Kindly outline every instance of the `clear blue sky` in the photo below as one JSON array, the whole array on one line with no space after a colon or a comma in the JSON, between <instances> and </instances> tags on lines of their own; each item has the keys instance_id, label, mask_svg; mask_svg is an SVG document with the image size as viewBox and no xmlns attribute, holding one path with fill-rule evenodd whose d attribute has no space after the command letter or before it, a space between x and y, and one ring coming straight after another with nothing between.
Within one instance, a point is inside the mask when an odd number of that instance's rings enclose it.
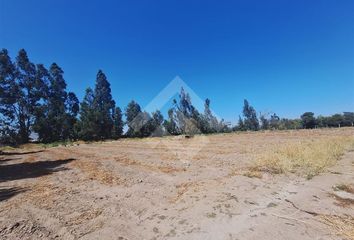
<instances>
[{"instance_id":1,"label":"clear blue sky","mask_svg":"<svg viewBox=\"0 0 354 240\"><path fill-rule=\"evenodd\" d=\"M220 116L230 121L235 122L242 109L243 99L247 98L257 111L273 111L282 117L297 117L306 110L325 115L345 111L354 111L354 0L245 1L169 1L103 1L83 1L63 0L59 1L37 0L26 1L10 0L0 0L0 47L8 49L13 59L20 48L25 48L33 62L48 65L54 61L64 68L68 89L75 92L81 100L86 87L94 85L95 77L98 69L103 69L111 83L114 98L119 106L124 108L131 99L138 101L143 108L178 74L201 98L209 97L214 111Z\"/></svg>"}]
</instances>

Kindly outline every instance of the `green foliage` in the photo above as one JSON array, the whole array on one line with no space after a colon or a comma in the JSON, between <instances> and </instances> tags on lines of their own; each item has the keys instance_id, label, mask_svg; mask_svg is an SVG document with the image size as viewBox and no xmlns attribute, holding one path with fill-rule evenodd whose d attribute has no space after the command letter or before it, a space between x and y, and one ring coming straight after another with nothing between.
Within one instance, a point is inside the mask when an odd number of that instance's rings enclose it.
<instances>
[{"instance_id":1,"label":"green foliage","mask_svg":"<svg viewBox=\"0 0 354 240\"><path fill-rule=\"evenodd\" d=\"M245 131L246 129L243 119L242 119L240 115L238 121L236 128L235 126L235 130L241 131Z\"/></svg>"},{"instance_id":2,"label":"green foliage","mask_svg":"<svg viewBox=\"0 0 354 240\"><path fill-rule=\"evenodd\" d=\"M113 138L119 138L122 134L122 127L121 112L119 108L115 108L115 103L112 98L110 85L104 73L100 70L99 70L96 77L95 89L88 88L82 103L81 102L80 120L76 126L76 130L78 134L79 138L87 141L92 140L101 140Z\"/></svg>"},{"instance_id":3,"label":"green foliage","mask_svg":"<svg viewBox=\"0 0 354 240\"><path fill-rule=\"evenodd\" d=\"M302 127L302 123L301 119L290 119L282 118L280 121L279 125L279 129L281 130L292 129L301 129Z\"/></svg>"},{"instance_id":4,"label":"green foliage","mask_svg":"<svg viewBox=\"0 0 354 240\"><path fill-rule=\"evenodd\" d=\"M316 120L318 127L339 127L350 126L354 126L354 112L345 112L342 114L335 114L331 116L326 117L322 116L318 116Z\"/></svg>"},{"instance_id":5,"label":"green foliage","mask_svg":"<svg viewBox=\"0 0 354 240\"><path fill-rule=\"evenodd\" d=\"M7 141L19 143L25 143L29 141L32 127L35 119L35 114L40 98L41 91L39 84L36 80L36 66L32 63L30 61L25 50L21 48L14 64L11 60L6 49L0 51L0 91L1 95L0 102L0 109L1 121L4 125L1 128L1 137L5 142Z\"/></svg>"},{"instance_id":6,"label":"green foliage","mask_svg":"<svg viewBox=\"0 0 354 240\"><path fill-rule=\"evenodd\" d=\"M94 140L98 140L98 136L96 130L96 114L93 103L94 103L94 94L92 89L87 87L86 92L84 98L81 104L80 113L80 120L76 125L76 131L78 135L79 139L86 140L84 141Z\"/></svg>"},{"instance_id":7,"label":"green foliage","mask_svg":"<svg viewBox=\"0 0 354 240\"><path fill-rule=\"evenodd\" d=\"M147 115L143 115L141 109L140 105L133 100L128 104L128 105L125 110L126 121L128 126L127 136L132 137L137 137L141 136L140 131L142 124L148 120L143 118Z\"/></svg>"},{"instance_id":8,"label":"green foliage","mask_svg":"<svg viewBox=\"0 0 354 240\"><path fill-rule=\"evenodd\" d=\"M96 113L96 130L98 138L103 139L107 139L112 137L113 121L113 116L115 105L115 103L112 98L110 85L104 73L100 69L97 74L94 95L93 107Z\"/></svg>"},{"instance_id":9,"label":"green foliage","mask_svg":"<svg viewBox=\"0 0 354 240\"><path fill-rule=\"evenodd\" d=\"M314 128L316 125L316 120L314 116L314 113L312 112L306 112L302 115L301 116L302 124L303 128L308 129Z\"/></svg>"},{"instance_id":10,"label":"green foliage","mask_svg":"<svg viewBox=\"0 0 354 240\"><path fill-rule=\"evenodd\" d=\"M280 119L274 112L271 116L270 120L269 121L269 127L274 130L275 129L279 129L280 121Z\"/></svg>"},{"instance_id":11,"label":"green foliage","mask_svg":"<svg viewBox=\"0 0 354 240\"><path fill-rule=\"evenodd\" d=\"M223 127L222 127L217 119L212 113L212 112L210 108L210 99L207 98L205 101L204 108L204 115L202 118L201 131L204 133L212 133L221 132Z\"/></svg>"},{"instance_id":12,"label":"green foliage","mask_svg":"<svg viewBox=\"0 0 354 240\"><path fill-rule=\"evenodd\" d=\"M264 114L260 114L260 118L261 128L263 130L268 130L270 128L269 119L267 119L267 118Z\"/></svg>"},{"instance_id":13,"label":"green foliage","mask_svg":"<svg viewBox=\"0 0 354 240\"><path fill-rule=\"evenodd\" d=\"M162 136L164 135L164 131L163 127L164 119L162 113L158 110L152 113L152 131L151 136Z\"/></svg>"},{"instance_id":14,"label":"green foliage","mask_svg":"<svg viewBox=\"0 0 354 240\"><path fill-rule=\"evenodd\" d=\"M15 83L15 67L10 58L6 49L2 49L0 52L0 118L0 143L4 143L13 144L17 142L18 122L17 118L18 116L16 110L16 97L17 87Z\"/></svg>"},{"instance_id":15,"label":"green foliage","mask_svg":"<svg viewBox=\"0 0 354 240\"><path fill-rule=\"evenodd\" d=\"M121 138L123 134L123 130L124 124L122 118L122 112L120 108L118 107L116 107L114 111L113 118L113 128L112 137L115 139Z\"/></svg>"},{"instance_id":16,"label":"green foliage","mask_svg":"<svg viewBox=\"0 0 354 240\"><path fill-rule=\"evenodd\" d=\"M249 103L245 98L244 103L243 110L244 122L243 120L244 127L246 130L250 130L255 131L259 130L259 122L257 117L256 110L250 105L249 104Z\"/></svg>"},{"instance_id":17,"label":"green foliage","mask_svg":"<svg viewBox=\"0 0 354 240\"><path fill-rule=\"evenodd\" d=\"M346 126L354 126L354 112L344 112L343 115L343 124L341 125Z\"/></svg>"},{"instance_id":18,"label":"green foliage","mask_svg":"<svg viewBox=\"0 0 354 240\"><path fill-rule=\"evenodd\" d=\"M174 111L174 109L169 109L168 112L168 120L165 120L163 124L164 128L165 128L168 134L173 135L177 135L181 134L181 133L178 128L176 122Z\"/></svg>"},{"instance_id":19,"label":"green foliage","mask_svg":"<svg viewBox=\"0 0 354 240\"><path fill-rule=\"evenodd\" d=\"M64 141L70 139L76 139L77 137L74 127L76 123L76 117L79 111L79 102L75 94L71 92L67 93L66 88L66 83L63 76L63 70L54 62L50 67L48 72L43 65L37 65L38 70L36 77L36 81L40 83L41 95L41 104L36 107L36 120L34 125L34 129L38 134L38 139L43 142L50 143L48 142Z\"/></svg>"}]
</instances>

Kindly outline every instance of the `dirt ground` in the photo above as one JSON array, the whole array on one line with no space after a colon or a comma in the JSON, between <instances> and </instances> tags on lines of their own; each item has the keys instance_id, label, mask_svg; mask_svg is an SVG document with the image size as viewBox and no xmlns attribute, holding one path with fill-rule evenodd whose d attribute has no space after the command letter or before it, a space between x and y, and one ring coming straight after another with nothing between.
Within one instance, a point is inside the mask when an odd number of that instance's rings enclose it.
<instances>
[{"instance_id":1,"label":"dirt ground","mask_svg":"<svg viewBox=\"0 0 354 240\"><path fill-rule=\"evenodd\" d=\"M347 151L337 163L325 172L308 180L293 174L272 174L264 172L261 177L251 177L243 174L254 162L258 155L264 151L283 144L309 139L327 138L333 136L354 136L354 128L311 130L247 133L236 133L205 136L196 136L187 140L183 136L173 137L138 139L126 139L96 143L76 143L71 146L47 147L32 144L15 150L6 150L0 157L0 239L139 239L198 239L202 240L237 239L350 239L354 236L354 188L346 189L337 186L351 186L354 182L354 151Z\"/></svg>"}]
</instances>

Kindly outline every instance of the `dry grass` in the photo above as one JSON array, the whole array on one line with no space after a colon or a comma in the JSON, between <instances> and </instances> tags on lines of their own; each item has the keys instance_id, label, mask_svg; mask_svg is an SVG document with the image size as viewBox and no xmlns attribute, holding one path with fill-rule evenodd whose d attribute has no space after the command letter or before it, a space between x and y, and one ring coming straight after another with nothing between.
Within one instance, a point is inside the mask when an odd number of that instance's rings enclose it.
<instances>
[{"instance_id":1,"label":"dry grass","mask_svg":"<svg viewBox=\"0 0 354 240\"><path fill-rule=\"evenodd\" d=\"M343 216L331 215L321 215L320 221L334 229L338 235L345 237L348 239L354 239L354 217L347 215Z\"/></svg>"},{"instance_id":2,"label":"dry grass","mask_svg":"<svg viewBox=\"0 0 354 240\"><path fill-rule=\"evenodd\" d=\"M307 140L303 140L298 142L288 143L279 146L274 149L269 150L259 154L256 164L254 168L259 170L277 174L282 173L295 173L301 176L305 176L309 179L318 174L326 170L326 168L334 165L345 152L354 148L354 137L332 137L328 138Z\"/></svg>"},{"instance_id":3,"label":"dry grass","mask_svg":"<svg viewBox=\"0 0 354 240\"><path fill-rule=\"evenodd\" d=\"M332 188L336 191L343 191L354 194L354 184L339 184L337 185L336 185Z\"/></svg>"},{"instance_id":4,"label":"dry grass","mask_svg":"<svg viewBox=\"0 0 354 240\"><path fill-rule=\"evenodd\" d=\"M248 170L241 174L244 176L251 178L257 178L261 179L263 176L262 172L261 172L256 169L252 169Z\"/></svg>"},{"instance_id":5,"label":"dry grass","mask_svg":"<svg viewBox=\"0 0 354 240\"><path fill-rule=\"evenodd\" d=\"M336 200L335 205L346 208L347 207L353 206L354 204L354 200L350 198L346 198L336 195L338 194L331 193L328 195Z\"/></svg>"},{"instance_id":6,"label":"dry grass","mask_svg":"<svg viewBox=\"0 0 354 240\"><path fill-rule=\"evenodd\" d=\"M198 184L197 182L185 182L187 183L183 183L176 186L177 191L177 195L169 200L171 203L175 203L183 197L185 193L187 193L190 189L191 188L195 188L199 185Z\"/></svg>"},{"instance_id":7,"label":"dry grass","mask_svg":"<svg viewBox=\"0 0 354 240\"><path fill-rule=\"evenodd\" d=\"M186 171L186 169L184 168L176 168L171 166L167 166L151 165L134 160L124 157L115 157L114 159L120 163L126 166L136 166L144 169L145 170L157 172L167 173L172 173Z\"/></svg>"},{"instance_id":8,"label":"dry grass","mask_svg":"<svg viewBox=\"0 0 354 240\"><path fill-rule=\"evenodd\" d=\"M104 168L99 162L85 161L76 161L72 163L72 165L82 170L87 176L90 180L94 180L98 181L103 184L108 185L118 185L123 183L125 181L123 181L117 176L107 169Z\"/></svg>"},{"instance_id":9,"label":"dry grass","mask_svg":"<svg viewBox=\"0 0 354 240\"><path fill-rule=\"evenodd\" d=\"M88 210L72 218L66 222L66 224L67 226L78 225L93 219L96 218L102 214L103 210L101 209L88 209Z\"/></svg>"}]
</instances>

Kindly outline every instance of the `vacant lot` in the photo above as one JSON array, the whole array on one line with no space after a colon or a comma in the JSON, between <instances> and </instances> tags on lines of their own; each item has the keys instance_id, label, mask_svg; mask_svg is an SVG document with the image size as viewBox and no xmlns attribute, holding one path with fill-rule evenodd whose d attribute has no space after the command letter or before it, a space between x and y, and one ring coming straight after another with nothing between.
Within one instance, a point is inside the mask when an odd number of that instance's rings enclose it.
<instances>
[{"instance_id":1,"label":"vacant lot","mask_svg":"<svg viewBox=\"0 0 354 240\"><path fill-rule=\"evenodd\" d=\"M174 137L139 139L127 139L98 143L78 143L68 146L51 147L38 145L29 145L16 149L6 148L0 157L0 239L191 239L353 239L354 235L354 127L341 129L246 133L203 136L198 136L188 139L180 136Z\"/></svg>"}]
</instances>

